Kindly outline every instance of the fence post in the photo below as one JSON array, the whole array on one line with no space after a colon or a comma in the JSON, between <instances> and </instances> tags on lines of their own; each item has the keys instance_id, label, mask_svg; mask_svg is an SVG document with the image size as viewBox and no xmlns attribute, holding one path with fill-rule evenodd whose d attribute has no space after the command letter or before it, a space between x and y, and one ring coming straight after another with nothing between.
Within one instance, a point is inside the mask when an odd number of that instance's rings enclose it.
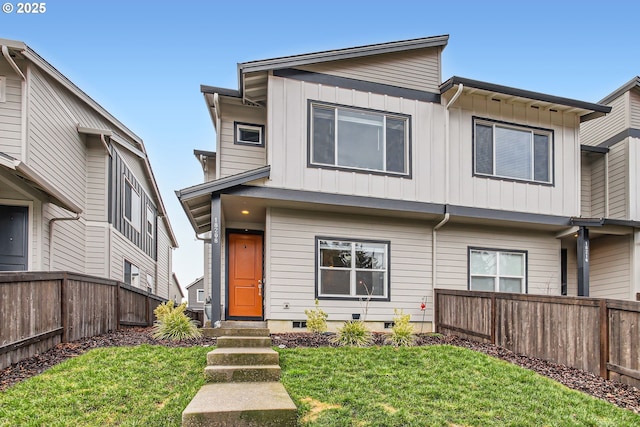
<instances>
[{"instance_id":1,"label":"fence post","mask_svg":"<svg viewBox=\"0 0 640 427\"><path fill-rule=\"evenodd\" d=\"M148 292L147 292L145 300L145 317L146 325L149 326L151 325L150 320L150 312L149 314L150 308L150 296Z\"/></svg>"},{"instance_id":2,"label":"fence post","mask_svg":"<svg viewBox=\"0 0 640 427\"><path fill-rule=\"evenodd\" d=\"M490 305L491 303L491 305L490 309L491 321L490 339L492 344L496 344L496 295L494 291L491 295Z\"/></svg>"},{"instance_id":3,"label":"fence post","mask_svg":"<svg viewBox=\"0 0 640 427\"><path fill-rule=\"evenodd\" d=\"M116 282L116 285L114 286L115 290L115 315L116 319L115 320L116 330L120 330L120 315L121 311L120 302L120 282Z\"/></svg>"},{"instance_id":4,"label":"fence post","mask_svg":"<svg viewBox=\"0 0 640 427\"><path fill-rule=\"evenodd\" d=\"M61 340L63 342L68 342L68 316L67 291L67 274L68 273L64 272L61 279L60 284L61 305L60 305L62 328L63 328Z\"/></svg>"},{"instance_id":5,"label":"fence post","mask_svg":"<svg viewBox=\"0 0 640 427\"><path fill-rule=\"evenodd\" d=\"M609 379L609 371L607 367L609 356L609 324L607 303L605 299L600 299L599 304L600 350L600 375L602 378Z\"/></svg>"},{"instance_id":6,"label":"fence post","mask_svg":"<svg viewBox=\"0 0 640 427\"><path fill-rule=\"evenodd\" d=\"M433 316L434 316L433 322L434 326L434 333L439 333L439 308L440 310L439 304L439 300L438 289L434 289L434 312Z\"/></svg>"}]
</instances>

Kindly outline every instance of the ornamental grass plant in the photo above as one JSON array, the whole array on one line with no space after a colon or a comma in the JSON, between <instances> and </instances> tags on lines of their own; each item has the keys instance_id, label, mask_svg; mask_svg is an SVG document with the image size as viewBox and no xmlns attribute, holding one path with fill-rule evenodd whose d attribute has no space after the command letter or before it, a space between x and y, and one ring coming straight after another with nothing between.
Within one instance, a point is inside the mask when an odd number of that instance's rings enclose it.
<instances>
[{"instance_id":1,"label":"ornamental grass plant","mask_svg":"<svg viewBox=\"0 0 640 427\"><path fill-rule=\"evenodd\" d=\"M350 320L345 322L342 328L338 328L337 333L332 339L333 342L341 346L360 347L366 347L372 345L373 337L370 331L369 331L362 320Z\"/></svg>"},{"instance_id":2,"label":"ornamental grass plant","mask_svg":"<svg viewBox=\"0 0 640 427\"><path fill-rule=\"evenodd\" d=\"M155 339L167 339L176 341L180 340L197 338L203 335L198 328L196 321L191 319L184 313L186 309L186 302L177 306L170 300L158 306L154 311L157 319L154 324L152 334Z\"/></svg>"}]
</instances>

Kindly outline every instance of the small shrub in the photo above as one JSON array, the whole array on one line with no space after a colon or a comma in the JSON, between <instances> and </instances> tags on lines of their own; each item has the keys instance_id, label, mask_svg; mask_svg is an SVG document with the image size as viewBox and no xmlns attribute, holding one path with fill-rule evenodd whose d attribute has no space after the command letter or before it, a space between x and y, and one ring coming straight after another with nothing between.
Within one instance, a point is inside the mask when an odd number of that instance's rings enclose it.
<instances>
[{"instance_id":1,"label":"small shrub","mask_svg":"<svg viewBox=\"0 0 640 427\"><path fill-rule=\"evenodd\" d=\"M316 298L315 303L315 309L305 309L305 313L307 317L307 329L312 332L317 333L324 333L327 329L327 324L326 319L328 318L328 314L322 310L319 306L319 302Z\"/></svg>"},{"instance_id":2,"label":"small shrub","mask_svg":"<svg viewBox=\"0 0 640 427\"><path fill-rule=\"evenodd\" d=\"M371 332L366 327L363 321L359 320L352 320L345 322L342 328L338 328L337 334L333 337L332 341L340 346L363 347L371 345L373 338Z\"/></svg>"},{"instance_id":3,"label":"small shrub","mask_svg":"<svg viewBox=\"0 0 640 427\"><path fill-rule=\"evenodd\" d=\"M415 342L414 329L410 322L411 314L404 314L402 310L394 309L395 316L394 317L394 326L392 327L392 331L386 342L397 347L404 346L412 346Z\"/></svg>"},{"instance_id":4,"label":"small shrub","mask_svg":"<svg viewBox=\"0 0 640 427\"><path fill-rule=\"evenodd\" d=\"M186 302L175 307L173 301L169 301L160 305L154 310L157 320L154 324L152 334L155 339L168 339L172 340L193 339L202 336L201 332L197 327L197 323L188 317L184 312L186 308Z\"/></svg>"}]
</instances>

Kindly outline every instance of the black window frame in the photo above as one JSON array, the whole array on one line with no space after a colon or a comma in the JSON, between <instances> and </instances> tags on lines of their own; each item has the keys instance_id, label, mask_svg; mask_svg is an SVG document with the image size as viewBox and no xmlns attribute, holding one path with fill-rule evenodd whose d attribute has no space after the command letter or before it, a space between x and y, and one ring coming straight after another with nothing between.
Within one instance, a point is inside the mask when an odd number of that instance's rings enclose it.
<instances>
[{"instance_id":1,"label":"black window frame","mask_svg":"<svg viewBox=\"0 0 640 427\"><path fill-rule=\"evenodd\" d=\"M361 239L357 238L320 236L315 236L315 284L314 288L315 298L321 300L363 301L369 299L368 295L348 295L343 296L335 295L320 295L320 288L321 283L320 276L320 241L325 240L336 241L348 243L365 243L384 244L386 247L386 266L385 277L386 295L380 296L371 295L370 301L390 301L391 297L391 242L387 240ZM352 270L356 267L350 267Z\"/></svg>"},{"instance_id":2,"label":"black window frame","mask_svg":"<svg viewBox=\"0 0 640 427\"><path fill-rule=\"evenodd\" d=\"M307 167L314 168L336 170L359 173L412 179L412 116L408 114L340 104L311 99L307 99ZM313 136L314 132L313 123L313 110L314 106L322 108L331 108L337 111L340 109L350 111L370 113L394 119L403 120L405 124L405 151L404 156L405 168L405 172L396 172L384 170L363 168L338 165L336 159L333 165L325 163L314 162L313 155ZM338 158L335 151L334 159ZM385 170L387 166L385 163Z\"/></svg>"},{"instance_id":3,"label":"black window frame","mask_svg":"<svg viewBox=\"0 0 640 427\"><path fill-rule=\"evenodd\" d=\"M555 187L555 133L554 129L533 126L487 118L478 116L472 116L472 174L474 177L498 180L525 183L536 185ZM533 179L525 179L514 177L504 176L495 174L495 163L492 163L493 170L493 174L477 172L476 156L478 152L476 139L477 135L476 126L478 124L486 126L491 125L494 130L496 125L500 127L523 131L529 131L533 134L543 134L548 135L549 141L548 157L549 177L549 181L543 181L535 180L535 172L532 168ZM492 149L495 153L495 138L492 144Z\"/></svg>"}]
</instances>

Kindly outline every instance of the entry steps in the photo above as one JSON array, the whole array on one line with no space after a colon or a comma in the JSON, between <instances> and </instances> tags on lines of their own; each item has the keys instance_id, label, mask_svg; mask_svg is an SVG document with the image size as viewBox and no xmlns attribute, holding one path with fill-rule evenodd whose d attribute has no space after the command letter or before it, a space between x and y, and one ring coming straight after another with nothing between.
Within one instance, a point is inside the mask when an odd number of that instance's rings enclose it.
<instances>
[{"instance_id":1,"label":"entry steps","mask_svg":"<svg viewBox=\"0 0 640 427\"><path fill-rule=\"evenodd\" d=\"M297 408L280 382L279 354L271 348L270 334L265 322L242 322L224 321L219 328L212 328L215 332L205 331L212 336L218 336L217 348L207 354L207 366L204 371L208 384L204 385L182 413L182 427L228 426L250 426L255 427L270 426L295 426L297 422Z\"/></svg>"}]
</instances>

